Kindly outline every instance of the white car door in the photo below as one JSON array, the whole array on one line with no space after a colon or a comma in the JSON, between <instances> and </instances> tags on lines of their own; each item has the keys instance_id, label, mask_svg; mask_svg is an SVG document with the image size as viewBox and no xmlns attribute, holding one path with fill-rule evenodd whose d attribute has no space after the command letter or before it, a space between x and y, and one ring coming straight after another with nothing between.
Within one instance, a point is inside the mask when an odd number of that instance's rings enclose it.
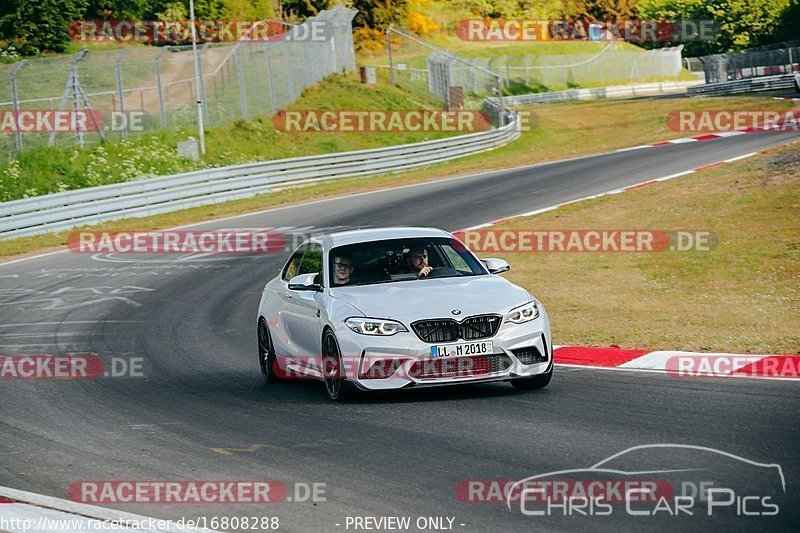
<instances>
[{"instance_id":1,"label":"white car door","mask_svg":"<svg viewBox=\"0 0 800 533\"><path fill-rule=\"evenodd\" d=\"M288 338L288 355L297 362L306 365L314 358L319 359L321 354L321 336L320 301L325 295L321 292L292 290L288 288L288 280L284 280L283 289L284 310L281 318ZM312 273L319 273L317 281L322 284L322 264L323 250L320 244L312 242L306 247L303 257L296 275Z\"/></svg>"}]
</instances>

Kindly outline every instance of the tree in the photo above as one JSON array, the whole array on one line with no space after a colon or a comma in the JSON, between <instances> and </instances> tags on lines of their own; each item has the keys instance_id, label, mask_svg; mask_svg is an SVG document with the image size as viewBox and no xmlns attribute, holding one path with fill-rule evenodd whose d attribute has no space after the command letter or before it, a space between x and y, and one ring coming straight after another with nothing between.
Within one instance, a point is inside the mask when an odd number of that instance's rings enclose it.
<instances>
[{"instance_id":1,"label":"tree","mask_svg":"<svg viewBox=\"0 0 800 533\"><path fill-rule=\"evenodd\" d=\"M355 0L352 7L358 11L353 21L353 26L356 28L363 27L383 31L392 23L398 23L406 19L408 8L407 0Z\"/></svg>"},{"instance_id":2,"label":"tree","mask_svg":"<svg viewBox=\"0 0 800 533\"><path fill-rule=\"evenodd\" d=\"M89 20L104 19L146 19L151 17L155 8L160 6L160 0L87 0L87 6L81 18Z\"/></svg>"},{"instance_id":3,"label":"tree","mask_svg":"<svg viewBox=\"0 0 800 533\"><path fill-rule=\"evenodd\" d=\"M782 13L778 23L778 27L774 36L777 41L782 41L797 40L800 36L800 0L791 0L789 5Z\"/></svg>"},{"instance_id":4,"label":"tree","mask_svg":"<svg viewBox=\"0 0 800 533\"><path fill-rule=\"evenodd\" d=\"M64 52L69 39L67 31L68 23L81 18L85 12L88 4L87 0L20 0L15 15L15 37L22 38L35 47L40 51L47 51Z\"/></svg>"},{"instance_id":5,"label":"tree","mask_svg":"<svg viewBox=\"0 0 800 533\"><path fill-rule=\"evenodd\" d=\"M647 19L662 20L691 19L712 20L717 23L716 34L711 41L686 43L686 54L693 55L732 51L775 42L781 38L777 30L782 18L796 0L640 0L637 6L640 15Z\"/></svg>"},{"instance_id":6,"label":"tree","mask_svg":"<svg viewBox=\"0 0 800 533\"><path fill-rule=\"evenodd\" d=\"M282 3L282 10L285 18L295 20L304 20L309 17L317 15L321 11L331 8L334 4L333 0L289 0Z\"/></svg>"}]
</instances>

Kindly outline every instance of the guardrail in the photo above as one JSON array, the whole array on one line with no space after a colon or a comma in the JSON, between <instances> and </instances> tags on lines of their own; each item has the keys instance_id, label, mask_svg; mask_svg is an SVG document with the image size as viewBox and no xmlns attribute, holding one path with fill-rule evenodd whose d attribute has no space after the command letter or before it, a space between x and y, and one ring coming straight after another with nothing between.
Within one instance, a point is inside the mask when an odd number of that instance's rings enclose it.
<instances>
[{"instance_id":1,"label":"guardrail","mask_svg":"<svg viewBox=\"0 0 800 533\"><path fill-rule=\"evenodd\" d=\"M687 94L692 97L699 96L710 96L743 93L751 92L793 88L795 87L794 78L792 74L779 75L751 78L702 85L691 87L687 90Z\"/></svg>"},{"instance_id":2,"label":"guardrail","mask_svg":"<svg viewBox=\"0 0 800 533\"><path fill-rule=\"evenodd\" d=\"M392 173L443 162L490 150L515 140L520 135L518 118L512 112L509 123L496 129L430 141L382 148L277 160L210 169L65 192L0 203L0 240L64 230L79 226L114 220L149 216L187 208L245 198L270 192L282 187L334 179Z\"/></svg>"},{"instance_id":3,"label":"guardrail","mask_svg":"<svg viewBox=\"0 0 800 533\"><path fill-rule=\"evenodd\" d=\"M502 99L505 105L510 106L551 103L575 100L584 100L653 95L657 94L678 93L685 91L690 87L702 82L697 80L679 82L647 83L595 88L577 89L563 91L536 93L513 96L506 96ZM496 97L487 100L497 101Z\"/></svg>"}]
</instances>

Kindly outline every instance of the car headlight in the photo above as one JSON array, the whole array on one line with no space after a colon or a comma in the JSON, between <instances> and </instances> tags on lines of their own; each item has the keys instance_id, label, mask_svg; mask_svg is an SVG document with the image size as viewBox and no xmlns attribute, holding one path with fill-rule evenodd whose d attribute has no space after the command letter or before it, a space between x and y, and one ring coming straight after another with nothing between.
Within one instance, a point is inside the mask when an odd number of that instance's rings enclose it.
<instances>
[{"instance_id":1,"label":"car headlight","mask_svg":"<svg viewBox=\"0 0 800 533\"><path fill-rule=\"evenodd\" d=\"M408 331L402 323L393 320L369 318L348 318L345 322L348 327L355 332L363 335L384 336L390 336L400 332L406 332Z\"/></svg>"},{"instance_id":2,"label":"car headlight","mask_svg":"<svg viewBox=\"0 0 800 533\"><path fill-rule=\"evenodd\" d=\"M539 315L539 310L535 301L532 301L513 309L505 316L507 320L513 323L522 323L530 321L538 317Z\"/></svg>"}]
</instances>

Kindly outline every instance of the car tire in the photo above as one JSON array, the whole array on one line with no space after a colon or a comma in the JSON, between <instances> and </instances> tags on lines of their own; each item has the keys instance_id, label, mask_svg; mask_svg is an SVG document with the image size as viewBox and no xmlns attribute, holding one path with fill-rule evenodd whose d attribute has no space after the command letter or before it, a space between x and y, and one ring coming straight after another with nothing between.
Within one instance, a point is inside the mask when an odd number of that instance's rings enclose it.
<instances>
[{"instance_id":1,"label":"car tire","mask_svg":"<svg viewBox=\"0 0 800 533\"><path fill-rule=\"evenodd\" d=\"M258 322L258 346L259 362L263 378L266 383L271 384L279 383L285 381L275 372L278 367L270 333L264 320L263 319Z\"/></svg>"},{"instance_id":2,"label":"car tire","mask_svg":"<svg viewBox=\"0 0 800 533\"><path fill-rule=\"evenodd\" d=\"M323 378L327 392L331 400L339 402L347 401L353 399L356 394L356 390L353 384L341 376L343 366L341 353L338 342L334 334L331 330L327 330L323 336L322 345L322 352Z\"/></svg>"},{"instance_id":3,"label":"car tire","mask_svg":"<svg viewBox=\"0 0 800 533\"><path fill-rule=\"evenodd\" d=\"M553 373L553 366L551 363L549 370L542 374L531 377L514 379L510 382L513 387L518 390L537 390L546 387L551 381Z\"/></svg>"}]
</instances>

